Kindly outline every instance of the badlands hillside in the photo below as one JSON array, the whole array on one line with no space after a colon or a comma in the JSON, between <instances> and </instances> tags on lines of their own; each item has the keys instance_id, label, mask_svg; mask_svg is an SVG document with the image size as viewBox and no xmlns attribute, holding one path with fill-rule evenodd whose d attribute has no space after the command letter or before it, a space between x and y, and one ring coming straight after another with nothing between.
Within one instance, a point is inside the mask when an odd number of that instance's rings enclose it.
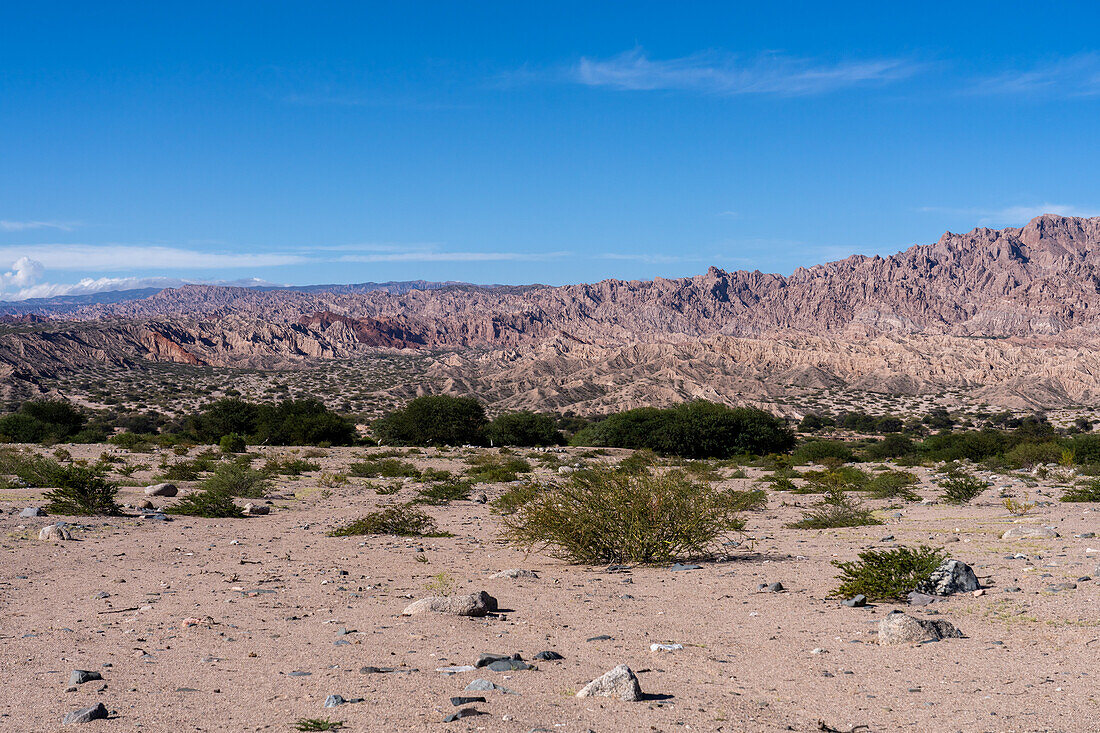
<instances>
[{"instance_id":1,"label":"badlands hillside","mask_svg":"<svg viewBox=\"0 0 1100 733\"><path fill-rule=\"evenodd\" d=\"M25 306L8 306L0 335L1 397L54 390L58 380L99 366L138 371L151 364L168 363L204 368L309 370L335 361L361 365L416 353L417 371L405 373L405 385L379 385L378 394L398 398L420 391L478 395L492 407L572 410L583 413L644 404L667 404L698 397L727 402L772 403L786 395L816 390L854 390L895 395L931 395L960 392L990 405L1026 409L1064 407L1093 402L1100 396L1100 360L1095 347L1100 316L1100 219L1043 215L1022 228L976 229L965 234L945 233L935 244L917 245L887 258L858 256L795 271L791 276L714 269L692 278L602 282L558 287L412 283L378 287L334 286L326 288L266 289L187 286L119 302L44 304L33 314Z\"/></svg>"}]
</instances>

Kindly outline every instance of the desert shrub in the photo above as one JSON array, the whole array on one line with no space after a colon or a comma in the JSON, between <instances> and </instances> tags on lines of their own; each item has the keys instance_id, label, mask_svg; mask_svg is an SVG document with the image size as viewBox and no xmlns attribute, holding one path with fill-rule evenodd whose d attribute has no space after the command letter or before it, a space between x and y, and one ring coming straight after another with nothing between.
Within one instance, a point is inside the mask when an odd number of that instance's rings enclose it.
<instances>
[{"instance_id":1,"label":"desert shrub","mask_svg":"<svg viewBox=\"0 0 1100 733\"><path fill-rule=\"evenodd\" d=\"M220 490L207 488L200 491L192 493L184 497L174 504L165 509L166 513L177 515L195 516L209 518L239 518L244 516L243 510L235 504L231 496Z\"/></svg>"},{"instance_id":2,"label":"desert shrub","mask_svg":"<svg viewBox=\"0 0 1100 733\"><path fill-rule=\"evenodd\" d=\"M453 475L450 471L431 468L426 468L421 473L419 477L420 480L426 482L431 482L446 481L451 479Z\"/></svg>"},{"instance_id":3,"label":"desert shrub","mask_svg":"<svg viewBox=\"0 0 1100 733\"><path fill-rule=\"evenodd\" d=\"M468 498L472 486L470 482L451 478L447 480L433 483L419 490L415 501L422 504L437 505L443 505L455 500L463 500Z\"/></svg>"},{"instance_id":4,"label":"desert shrub","mask_svg":"<svg viewBox=\"0 0 1100 733\"><path fill-rule=\"evenodd\" d=\"M943 550L921 546L915 549L904 547L888 550L869 550L859 553L858 560L849 562L833 561L833 565L840 569L840 584L834 595L841 597L851 597L860 593L872 601L890 601L904 599L910 591L927 591L929 576L947 557Z\"/></svg>"},{"instance_id":5,"label":"desert shrub","mask_svg":"<svg viewBox=\"0 0 1100 733\"><path fill-rule=\"evenodd\" d=\"M502 414L491 421L485 429L485 435L492 445L502 446L506 445L527 447L536 446L561 445L564 441L553 417L528 411L521 411Z\"/></svg>"},{"instance_id":6,"label":"desert shrub","mask_svg":"<svg viewBox=\"0 0 1100 733\"><path fill-rule=\"evenodd\" d=\"M794 493L826 493L831 491L862 490L869 480L866 473L854 467L842 465L837 465L823 470L808 470L802 473L805 483L802 487L796 489Z\"/></svg>"},{"instance_id":7,"label":"desert shrub","mask_svg":"<svg viewBox=\"0 0 1100 733\"><path fill-rule=\"evenodd\" d=\"M729 506L735 511L756 511L766 508L767 504L767 495L765 491L757 489L755 490L727 490L722 493L728 498Z\"/></svg>"},{"instance_id":8,"label":"desert shrub","mask_svg":"<svg viewBox=\"0 0 1100 733\"><path fill-rule=\"evenodd\" d=\"M1075 435L1068 442L1068 448L1073 451L1076 462L1081 464L1100 463L1100 434L1091 433L1089 434Z\"/></svg>"},{"instance_id":9,"label":"desert shrub","mask_svg":"<svg viewBox=\"0 0 1100 733\"><path fill-rule=\"evenodd\" d=\"M385 444L412 445L450 445L481 444L487 422L483 406L473 398L438 395L419 397L410 401L404 408L392 412L374 423L372 429L376 437Z\"/></svg>"},{"instance_id":10,"label":"desert shrub","mask_svg":"<svg viewBox=\"0 0 1100 733\"><path fill-rule=\"evenodd\" d=\"M214 469L213 474L202 481L202 488L208 491L222 493L230 497L241 497L256 498L264 496L270 486L270 479L265 472L251 468L249 462L245 459L220 464Z\"/></svg>"},{"instance_id":11,"label":"desert shrub","mask_svg":"<svg viewBox=\"0 0 1100 733\"><path fill-rule=\"evenodd\" d=\"M873 460L882 460L915 454L915 447L911 438L897 433L886 436L881 440L864 447L864 455Z\"/></svg>"},{"instance_id":12,"label":"desert shrub","mask_svg":"<svg viewBox=\"0 0 1100 733\"><path fill-rule=\"evenodd\" d=\"M220 440L222 436L232 434L244 435L251 434L256 427L257 409L256 405L237 399L228 398L219 400L210 404L191 420L190 428L199 440L209 443Z\"/></svg>"},{"instance_id":13,"label":"desert shrub","mask_svg":"<svg viewBox=\"0 0 1100 733\"><path fill-rule=\"evenodd\" d=\"M803 444L794 451L793 458L796 464L818 463L828 458L837 459L842 462L847 462L853 460L853 452L851 446L842 441L820 440L814 440Z\"/></svg>"},{"instance_id":14,"label":"desert shrub","mask_svg":"<svg viewBox=\"0 0 1100 733\"><path fill-rule=\"evenodd\" d=\"M152 451L153 447L148 436L138 434L130 432L123 432L112 436L108 439L108 443L130 451L147 453Z\"/></svg>"},{"instance_id":15,"label":"desert shrub","mask_svg":"<svg viewBox=\"0 0 1100 733\"><path fill-rule=\"evenodd\" d=\"M86 419L83 413L69 403L59 400L32 400L21 403L18 412L0 417L0 437L9 441L21 443L56 442L68 439L78 433L84 426Z\"/></svg>"},{"instance_id":16,"label":"desert shrub","mask_svg":"<svg viewBox=\"0 0 1100 733\"><path fill-rule=\"evenodd\" d=\"M866 489L874 498L883 499L890 499L899 498L908 501L916 501L921 497L911 488L918 483L918 478L911 472L890 470L875 475L866 485Z\"/></svg>"},{"instance_id":17,"label":"desert shrub","mask_svg":"<svg viewBox=\"0 0 1100 733\"><path fill-rule=\"evenodd\" d=\"M831 417L814 413L808 413L802 418L797 429L801 432L815 432L835 425L835 421Z\"/></svg>"},{"instance_id":18,"label":"desert shrub","mask_svg":"<svg viewBox=\"0 0 1100 733\"><path fill-rule=\"evenodd\" d=\"M496 456L489 454L477 455L468 461L471 466L467 471L470 480L476 483L486 483L509 482L518 480L520 474L532 472L532 468L529 462L522 458L514 456Z\"/></svg>"},{"instance_id":19,"label":"desert shrub","mask_svg":"<svg viewBox=\"0 0 1100 733\"><path fill-rule=\"evenodd\" d=\"M223 435L219 441L219 447L222 453L233 454L244 453L247 447L245 439L240 434L234 433Z\"/></svg>"},{"instance_id":20,"label":"desert shrub","mask_svg":"<svg viewBox=\"0 0 1100 733\"><path fill-rule=\"evenodd\" d=\"M347 485L350 481L347 473L339 473L323 472L317 479L319 485L325 488L336 488Z\"/></svg>"},{"instance_id":21,"label":"desert shrub","mask_svg":"<svg viewBox=\"0 0 1100 733\"><path fill-rule=\"evenodd\" d=\"M64 466L53 473L52 482L58 487L46 493L44 497L49 502L45 508L50 513L66 515L117 515L121 511L116 501L118 487L104 478L98 471L84 466Z\"/></svg>"},{"instance_id":22,"label":"desert shrub","mask_svg":"<svg viewBox=\"0 0 1100 733\"><path fill-rule=\"evenodd\" d=\"M616 470L633 474L638 474L647 472L654 466L658 465L660 461L659 457L651 450L647 449L640 449L634 451L631 455L624 458L616 464Z\"/></svg>"},{"instance_id":23,"label":"desert shrub","mask_svg":"<svg viewBox=\"0 0 1100 733\"><path fill-rule=\"evenodd\" d=\"M251 444L276 445L310 445L329 444L348 445L356 438L355 425L349 420L329 410L318 400L310 399L254 404L237 399L223 399L212 403L190 421L188 430L200 440L211 443L220 441L223 436L235 434L246 437Z\"/></svg>"},{"instance_id":24,"label":"desert shrub","mask_svg":"<svg viewBox=\"0 0 1100 733\"><path fill-rule=\"evenodd\" d=\"M1060 499L1063 502L1100 502L1100 480L1093 479L1087 483L1066 489Z\"/></svg>"},{"instance_id":25,"label":"desert shrub","mask_svg":"<svg viewBox=\"0 0 1100 733\"><path fill-rule=\"evenodd\" d=\"M1056 464L1061 461L1063 449L1059 444L1052 442L1042 443L1020 443L1004 454L1004 459L1009 465L1015 468L1025 468L1029 469L1039 464Z\"/></svg>"},{"instance_id":26,"label":"desert shrub","mask_svg":"<svg viewBox=\"0 0 1100 733\"><path fill-rule=\"evenodd\" d=\"M60 464L52 458L32 452L10 449L0 449L0 475L12 475L18 478L22 483L31 488L54 487L58 485L58 476L62 468Z\"/></svg>"},{"instance_id":27,"label":"desert shrub","mask_svg":"<svg viewBox=\"0 0 1100 733\"><path fill-rule=\"evenodd\" d=\"M374 478L379 477L392 478L403 477L418 478L421 474L412 463L394 458L368 459L352 463L348 467L349 475L362 478Z\"/></svg>"},{"instance_id":28,"label":"desert shrub","mask_svg":"<svg viewBox=\"0 0 1100 733\"><path fill-rule=\"evenodd\" d=\"M306 472L319 471L321 467L320 463L299 458L270 458L265 462L263 470L271 474L285 475L290 476L299 476Z\"/></svg>"},{"instance_id":29,"label":"desert shrub","mask_svg":"<svg viewBox=\"0 0 1100 733\"><path fill-rule=\"evenodd\" d=\"M419 509L412 502L388 507L368 514L342 527L332 530L328 534L335 537L373 534L403 536L449 536L438 530L432 518Z\"/></svg>"},{"instance_id":30,"label":"desert shrub","mask_svg":"<svg viewBox=\"0 0 1100 733\"><path fill-rule=\"evenodd\" d=\"M725 492L690 480L682 472L631 474L603 469L592 469L571 474L566 482L545 485L536 491L528 491L513 513L503 514L504 536L510 543L530 548L543 545L553 554L570 562L595 564L628 562L657 563L697 556L707 552L718 538L744 526L737 512L747 503L743 492Z\"/></svg>"},{"instance_id":31,"label":"desert shrub","mask_svg":"<svg viewBox=\"0 0 1100 733\"><path fill-rule=\"evenodd\" d=\"M642 408L618 413L582 429L573 436L572 444L636 449L647 448L659 454L693 458L726 458L742 454L757 455L772 452L786 452L793 446L794 436L783 420L764 411L753 408L733 408L705 401L696 401L668 409Z\"/></svg>"},{"instance_id":32,"label":"desert shrub","mask_svg":"<svg viewBox=\"0 0 1100 733\"><path fill-rule=\"evenodd\" d=\"M865 508L857 501L849 497L841 490L834 489L830 491L816 508L804 515L803 519L786 525L793 529L822 529L843 528L884 524L881 520L875 517L872 511Z\"/></svg>"},{"instance_id":33,"label":"desert shrub","mask_svg":"<svg viewBox=\"0 0 1100 733\"><path fill-rule=\"evenodd\" d=\"M538 482L530 481L520 485L511 487L491 502L491 512L500 515L507 515L516 513L520 508L533 500L542 490L542 486Z\"/></svg>"},{"instance_id":34,"label":"desert shrub","mask_svg":"<svg viewBox=\"0 0 1100 733\"><path fill-rule=\"evenodd\" d=\"M344 725L344 721L335 721L325 718L299 718L294 725L295 730L311 732L314 731L333 731L341 729Z\"/></svg>"},{"instance_id":35,"label":"desert shrub","mask_svg":"<svg viewBox=\"0 0 1100 733\"><path fill-rule=\"evenodd\" d=\"M940 500L947 503L960 505L969 503L989 487L989 483L963 471L955 471L939 483L940 487L944 490Z\"/></svg>"},{"instance_id":36,"label":"desert shrub","mask_svg":"<svg viewBox=\"0 0 1100 733\"><path fill-rule=\"evenodd\" d=\"M1016 443L1015 439L1010 434L1001 431L987 429L980 431L944 432L930 436L923 441L918 448L919 452L928 459L935 461L971 460L977 462L989 457L1002 455Z\"/></svg>"}]
</instances>

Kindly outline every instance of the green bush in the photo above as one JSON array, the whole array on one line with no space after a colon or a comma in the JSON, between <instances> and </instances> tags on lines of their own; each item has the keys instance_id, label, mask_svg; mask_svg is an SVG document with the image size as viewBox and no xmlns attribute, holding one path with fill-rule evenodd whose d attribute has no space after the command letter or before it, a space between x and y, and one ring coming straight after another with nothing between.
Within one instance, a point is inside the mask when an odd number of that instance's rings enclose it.
<instances>
[{"instance_id":1,"label":"green bush","mask_svg":"<svg viewBox=\"0 0 1100 733\"><path fill-rule=\"evenodd\" d=\"M322 468L319 463L299 458L270 458L265 462L264 471L268 473L273 474L292 476L298 476L307 472L318 471Z\"/></svg>"},{"instance_id":2,"label":"green bush","mask_svg":"<svg viewBox=\"0 0 1100 733\"><path fill-rule=\"evenodd\" d=\"M501 414L491 421L485 430L485 436L493 446L539 446L560 445L565 441L557 426L553 417L528 411Z\"/></svg>"},{"instance_id":3,"label":"green bush","mask_svg":"<svg viewBox=\"0 0 1100 733\"><path fill-rule=\"evenodd\" d=\"M319 400L311 399L254 404L237 399L222 399L211 404L189 422L189 431L199 440L209 443L220 441L223 436L236 434L244 437L254 445L350 445L356 438L355 426L351 421L329 410Z\"/></svg>"},{"instance_id":4,"label":"green bush","mask_svg":"<svg viewBox=\"0 0 1100 733\"><path fill-rule=\"evenodd\" d=\"M212 475L202 481L202 488L211 492L224 494L229 497L237 497L258 498L265 495L270 485L270 480L267 474L263 471L252 469L246 459L219 464L214 470Z\"/></svg>"},{"instance_id":5,"label":"green bush","mask_svg":"<svg viewBox=\"0 0 1100 733\"><path fill-rule=\"evenodd\" d=\"M222 453L231 454L245 453L247 447L245 439L240 435L236 433L231 433L221 437L219 443L219 447Z\"/></svg>"},{"instance_id":6,"label":"green bush","mask_svg":"<svg viewBox=\"0 0 1100 733\"><path fill-rule=\"evenodd\" d=\"M690 480L681 472L633 475L604 469L592 469L571 474L565 483L545 485L538 491L527 490L513 513L502 515L505 538L513 544L528 548L545 547L554 555L574 563L661 563L703 555L723 534L743 528L738 512L745 504L744 492L724 492Z\"/></svg>"},{"instance_id":7,"label":"green bush","mask_svg":"<svg viewBox=\"0 0 1100 733\"><path fill-rule=\"evenodd\" d=\"M898 434L891 434L878 441L867 446L864 450L865 455L872 460L882 460L907 456L914 454L916 449L911 438Z\"/></svg>"},{"instance_id":8,"label":"green bush","mask_svg":"<svg viewBox=\"0 0 1100 733\"><path fill-rule=\"evenodd\" d=\"M789 529L822 529L843 528L884 524L875 517L872 511L864 508L856 501L847 496L842 490L831 490L815 509L805 515L802 520L788 524Z\"/></svg>"},{"instance_id":9,"label":"green bush","mask_svg":"<svg viewBox=\"0 0 1100 733\"><path fill-rule=\"evenodd\" d=\"M374 478L378 477L393 478L403 477L416 478L420 477L421 473L412 463L394 458L368 459L352 463L348 467L349 475L362 478Z\"/></svg>"},{"instance_id":10,"label":"green bush","mask_svg":"<svg viewBox=\"0 0 1100 733\"><path fill-rule=\"evenodd\" d=\"M1085 484L1066 489L1060 499L1063 502L1100 502L1100 480L1093 479Z\"/></svg>"},{"instance_id":11,"label":"green bush","mask_svg":"<svg viewBox=\"0 0 1100 733\"><path fill-rule=\"evenodd\" d=\"M850 462L854 456L851 446L845 442L828 440L814 440L803 444L794 451L793 458L797 465L802 465L810 463L819 463L826 459L836 459L842 462Z\"/></svg>"},{"instance_id":12,"label":"green bush","mask_svg":"<svg viewBox=\"0 0 1100 733\"><path fill-rule=\"evenodd\" d=\"M450 535L439 531L431 517L416 507L413 503L406 503L385 508L371 513L342 527L332 530L328 534L335 537L343 536L370 535L421 536L441 537Z\"/></svg>"},{"instance_id":13,"label":"green bush","mask_svg":"<svg viewBox=\"0 0 1100 733\"><path fill-rule=\"evenodd\" d=\"M392 412L374 423L372 430L380 442L389 445L418 445L422 446L480 444L487 421L483 407L473 398L439 395L419 397L410 401L404 408Z\"/></svg>"},{"instance_id":14,"label":"green bush","mask_svg":"<svg viewBox=\"0 0 1100 733\"><path fill-rule=\"evenodd\" d=\"M462 500L467 499L471 490L471 482L459 480L453 479L433 483L419 490L416 501L418 503L432 505L443 505L455 500Z\"/></svg>"},{"instance_id":15,"label":"green bush","mask_svg":"<svg viewBox=\"0 0 1100 733\"><path fill-rule=\"evenodd\" d=\"M957 471L943 480L939 484L944 491L940 499L945 502L958 505L967 504L979 495L989 487L989 483L965 472Z\"/></svg>"},{"instance_id":16,"label":"green bush","mask_svg":"<svg viewBox=\"0 0 1100 733\"><path fill-rule=\"evenodd\" d=\"M914 549L903 547L890 550L869 550L859 553L857 561L847 562L833 561L833 565L840 569L840 584L833 595L846 598L861 594L871 601L885 601L904 600L910 591L926 591L930 576L948 556L943 551L924 546Z\"/></svg>"},{"instance_id":17,"label":"green bush","mask_svg":"<svg viewBox=\"0 0 1100 733\"><path fill-rule=\"evenodd\" d=\"M67 402L56 400L32 400L21 403L18 412L0 417L0 439L21 443L58 442L69 438L81 431L85 423L86 419L82 412Z\"/></svg>"},{"instance_id":18,"label":"green bush","mask_svg":"<svg viewBox=\"0 0 1100 733\"><path fill-rule=\"evenodd\" d=\"M518 480L520 474L532 472L532 467L529 462L522 458L511 456L497 456L490 454L480 454L469 461L471 467L467 472L470 479L475 483L486 483L509 482Z\"/></svg>"},{"instance_id":19,"label":"green bush","mask_svg":"<svg viewBox=\"0 0 1100 733\"><path fill-rule=\"evenodd\" d=\"M874 498L883 499L890 499L899 498L908 501L914 501L919 500L919 496L911 487L917 485L919 479L911 472L891 470L877 474L866 484L866 489Z\"/></svg>"},{"instance_id":20,"label":"green bush","mask_svg":"<svg viewBox=\"0 0 1100 733\"><path fill-rule=\"evenodd\" d=\"M1043 443L1020 443L1007 452L1004 457L1005 461L1012 467L1029 469L1041 464L1058 464L1062 457L1063 446L1053 442L1045 442Z\"/></svg>"},{"instance_id":21,"label":"green bush","mask_svg":"<svg viewBox=\"0 0 1100 733\"><path fill-rule=\"evenodd\" d=\"M782 420L764 411L752 408L733 408L705 401L696 401L668 409L642 408L618 413L582 429L573 436L572 445L637 449L647 448L659 454L693 458L727 458L738 455L789 451L794 444L794 435Z\"/></svg>"},{"instance_id":22,"label":"green bush","mask_svg":"<svg viewBox=\"0 0 1100 733\"><path fill-rule=\"evenodd\" d=\"M243 510L235 504L231 496L223 491L208 488L197 492L191 493L166 509L166 513L177 515L195 516L209 518L239 518L244 516Z\"/></svg>"},{"instance_id":23,"label":"green bush","mask_svg":"<svg viewBox=\"0 0 1100 733\"><path fill-rule=\"evenodd\" d=\"M52 480L58 487L46 493L44 497L48 502L46 509L48 513L67 515L118 515L122 511L116 502L118 487L109 482L97 471L86 466L62 466L55 471Z\"/></svg>"},{"instance_id":24,"label":"green bush","mask_svg":"<svg viewBox=\"0 0 1100 733\"><path fill-rule=\"evenodd\" d=\"M494 514L505 515L513 514L526 504L532 501L542 490L541 485L534 481L530 481L523 484L511 487L504 492L491 502L491 509Z\"/></svg>"},{"instance_id":25,"label":"green bush","mask_svg":"<svg viewBox=\"0 0 1100 733\"><path fill-rule=\"evenodd\" d=\"M146 453L151 452L153 448L147 436L137 434L129 432L123 432L112 436L108 439L108 443L133 452L142 452Z\"/></svg>"}]
</instances>

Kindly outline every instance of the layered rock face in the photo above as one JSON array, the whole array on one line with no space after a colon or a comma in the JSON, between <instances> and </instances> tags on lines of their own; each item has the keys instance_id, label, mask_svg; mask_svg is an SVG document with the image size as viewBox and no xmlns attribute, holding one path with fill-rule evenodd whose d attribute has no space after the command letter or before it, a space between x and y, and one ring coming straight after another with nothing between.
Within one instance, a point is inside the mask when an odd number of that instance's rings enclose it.
<instances>
[{"instance_id":1,"label":"layered rock face","mask_svg":"<svg viewBox=\"0 0 1100 733\"><path fill-rule=\"evenodd\" d=\"M979 391L993 404L1048 406L1093 401L1100 393L1100 371L1095 348L1100 320L1100 220L1046 215L1023 227L943 235L936 244L915 246L888 258L857 256L796 271L790 276L716 269L692 278L602 282L567 286L481 287L457 284L427 289L353 290L338 288L316 291L184 286L137 300L81 307L66 314L67 323L28 320L0 334L0 365L30 375L97 361L125 368L143 360L227 366L285 367L316 359L357 357L382 349L445 349L457 354L437 359L432 383L516 406L596 409L633 404L664 403L694 397L747 401L790 387L838 386L913 394L955 387Z\"/></svg>"}]
</instances>

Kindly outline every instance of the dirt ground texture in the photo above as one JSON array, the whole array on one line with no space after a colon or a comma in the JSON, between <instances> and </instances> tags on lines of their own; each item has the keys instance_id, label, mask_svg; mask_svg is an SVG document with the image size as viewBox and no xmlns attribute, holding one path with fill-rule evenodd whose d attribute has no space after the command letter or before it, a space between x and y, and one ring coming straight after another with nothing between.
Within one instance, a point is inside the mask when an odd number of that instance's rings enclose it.
<instances>
[{"instance_id":1,"label":"dirt ground texture","mask_svg":"<svg viewBox=\"0 0 1100 733\"><path fill-rule=\"evenodd\" d=\"M1090 504L1059 503L1056 477L1025 487L1019 477L995 477L993 487L968 506L872 501L885 525L821 531L784 528L821 497L768 490L768 508L744 514L748 526L725 556L676 573L666 566L613 569L576 565L504 545L490 505L465 500L424 508L452 538L328 537L326 532L377 507L410 499L420 485L408 480L396 494L380 495L359 479L325 490L315 473L276 479L269 515L237 519L109 517L18 517L18 509L43 505L40 488L0 491L0 731L290 731L302 717L343 721L346 731L814 731L823 730L920 731L1096 731L1100 627L1097 571L1100 524ZM864 548L933 545L974 567L985 593L954 595L920 609L885 603L850 609L831 596L837 584L834 560L851 560ZM895 608L953 622L966 637L916 645L879 646L876 625ZM441 589L461 594L484 590L499 600L500 611L484 618L399 614L406 605ZM622 662L637 672L646 700L635 702L573 696L586 683ZM450 666L471 665L482 652L532 656L546 649L564 656L529 671L437 671ZM420 466L463 471L466 452L427 450L404 458ZM378 449L333 448L317 459L325 472L335 472ZM1005 485L1039 503L1026 517L1011 516L997 494ZM1060 537L1004 541L999 535L1017 523L1049 526ZM102 700L111 718L63 727L65 714ZM477 715L443 723L455 710L451 696L486 696ZM60 519L74 524L72 542L40 541L39 529ZM119 501L136 504L153 476L149 470L135 472ZM107 449L134 462L155 460L107 446L70 446L75 458L95 458ZM760 488L761 469L747 468L747 478L722 478L723 487ZM73 669L97 671L104 677L66 692ZM463 691L481 677L518 693ZM918 468L923 498L939 496L928 469ZM511 567L535 571L537 578L490 578ZM542 479L557 478L556 468L531 461ZM651 643L682 643L680 651L651 652ZM360 701L323 708L330 694ZM583 449L562 449L561 461L578 459ZM490 500L508 486L482 484ZM786 591L764 592L758 586L779 581ZM629 453L612 451L592 460L613 461ZM387 673L363 673L366 666L396 669ZM292 449L264 449L264 454L292 454ZM162 507L177 499L153 498Z\"/></svg>"}]
</instances>

